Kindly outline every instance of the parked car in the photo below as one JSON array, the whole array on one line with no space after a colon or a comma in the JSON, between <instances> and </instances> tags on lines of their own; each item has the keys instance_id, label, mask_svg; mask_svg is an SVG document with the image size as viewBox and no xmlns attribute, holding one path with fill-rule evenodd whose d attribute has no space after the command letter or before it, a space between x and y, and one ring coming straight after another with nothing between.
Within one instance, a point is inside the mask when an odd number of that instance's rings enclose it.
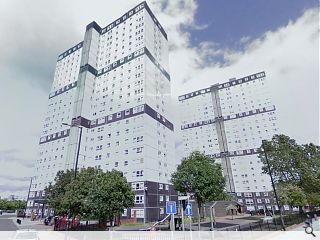
<instances>
[{"instance_id":1,"label":"parked car","mask_svg":"<svg viewBox=\"0 0 320 240\"><path fill-rule=\"evenodd\" d=\"M20 210L16 210L16 216L19 217L25 217L25 213L24 209L18 209Z\"/></svg>"}]
</instances>

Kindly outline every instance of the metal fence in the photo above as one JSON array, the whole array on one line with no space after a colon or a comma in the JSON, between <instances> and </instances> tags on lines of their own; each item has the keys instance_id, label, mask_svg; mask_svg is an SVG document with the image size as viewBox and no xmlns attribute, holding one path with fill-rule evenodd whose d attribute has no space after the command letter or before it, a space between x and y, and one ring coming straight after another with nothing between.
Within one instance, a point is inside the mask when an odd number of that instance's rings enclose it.
<instances>
[{"instance_id":1,"label":"metal fence","mask_svg":"<svg viewBox=\"0 0 320 240\"><path fill-rule=\"evenodd\" d=\"M221 231L274 231L281 230L282 228L281 224L281 220L279 216L276 216L276 217L268 219L265 222L263 219L259 221L240 225L232 226L220 229L216 229L214 230ZM320 216L320 211L316 211L314 212L310 212L298 214L287 215L283 216L284 223L285 227L287 227L295 224L299 224L305 221L308 215L312 217L316 216L314 215Z\"/></svg>"}]
</instances>

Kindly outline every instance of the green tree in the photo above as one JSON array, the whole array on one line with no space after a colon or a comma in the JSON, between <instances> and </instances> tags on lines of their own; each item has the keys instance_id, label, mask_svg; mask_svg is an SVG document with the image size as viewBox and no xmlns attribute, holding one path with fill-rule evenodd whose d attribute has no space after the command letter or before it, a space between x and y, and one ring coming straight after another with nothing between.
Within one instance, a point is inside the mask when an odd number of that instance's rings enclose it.
<instances>
[{"instance_id":1,"label":"green tree","mask_svg":"<svg viewBox=\"0 0 320 240\"><path fill-rule=\"evenodd\" d=\"M287 136L283 135L275 135L271 141L264 141L262 148L266 151L272 174L274 178L278 182L291 182L299 185L301 178L301 172L299 168L301 160L301 149L298 144L296 144L295 140L291 139ZM263 152L258 155L263 164L262 168L263 172L269 174L267 163L265 156Z\"/></svg>"},{"instance_id":2,"label":"green tree","mask_svg":"<svg viewBox=\"0 0 320 240\"><path fill-rule=\"evenodd\" d=\"M309 144L302 145L302 159L300 168L302 173L301 178L301 187L307 195L308 203L312 206L320 206L320 147L311 143Z\"/></svg>"},{"instance_id":3,"label":"green tree","mask_svg":"<svg viewBox=\"0 0 320 240\"><path fill-rule=\"evenodd\" d=\"M134 192L121 172L114 170L110 171L104 172L99 172L93 180L92 185L86 198L85 201L87 207L90 211L91 215L98 218L104 228L108 219L112 225L113 220L115 216L119 216L126 208L133 206L135 193Z\"/></svg>"},{"instance_id":4,"label":"green tree","mask_svg":"<svg viewBox=\"0 0 320 240\"><path fill-rule=\"evenodd\" d=\"M277 192L279 196L279 200L281 205L289 205L291 208L295 206L299 206L299 208L306 205L307 203L307 199L305 194L300 187L297 186L292 184L293 183L281 183L277 185Z\"/></svg>"},{"instance_id":5,"label":"green tree","mask_svg":"<svg viewBox=\"0 0 320 240\"><path fill-rule=\"evenodd\" d=\"M200 216L201 206L205 203L210 201L223 200L227 198L227 195L225 191L225 179L222 174L221 165L214 162L214 160L202 153L196 151L192 153L191 152L190 156L183 160L179 166L178 165L177 171L172 174L171 182L172 182L176 190L184 194L188 193L193 195L197 201L198 207L198 228L200 231Z\"/></svg>"},{"instance_id":6,"label":"green tree","mask_svg":"<svg viewBox=\"0 0 320 240\"><path fill-rule=\"evenodd\" d=\"M94 181L102 171L102 170L90 167L88 168L84 168L78 171L76 179L72 178L72 181L66 186L66 191L61 200L61 204L63 208L68 210L72 216L80 215L89 214L90 210L85 202L87 197L89 193L93 187L93 183Z\"/></svg>"},{"instance_id":7,"label":"green tree","mask_svg":"<svg viewBox=\"0 0 320 240\"><path fill-rule=\"evenodd\" d=\"M299 187L306 196L309 204L315 206L319 205L319 201L317 201L317 197L320 198L320 147L313 144L298 145L294 139L284 135L274 135L271 141L264 141L262 148L266 151L271 171L276 183L280 184L284 184L284 183ZM267 165L267 161L263 152L258 155L263 164L262 171L265 173L269 174Z\"/></svg>"},{"instance_id":8,"label":"green tree","mask_svg":"<svg viewBox=\"0 0 320 240\"><path fill-rule=\"evenodd\" d=\"M73 171L59 172L55 179L55 183L50 185L45 189L46 193L46 197L50 206L53 207L58 214L69 213L73 216L80 215L100 220L104 228L107 220L112 221L115 215L118 215L123 212L125 208L133 206L133 203L135 194L128 183L126 179L121 172L114 170L110 172L104 172L100 169L90 168L80 170L75 180Z\"/></svg>"},{"instance_id":9,"label":"green tree","mask_svg":"<svg viewBox=\"0 0 320 240\"><path fill-rule=\"evenodd\" d=\"M45 197L50 207L54 208L56 213L59 214L67 213L69 209L69 207L65 205L63 200L65 196L68 187L71 183L73 178L74 178L74 171L72 170L66 170L66 172L62 171L57 172L56 176L54 180L54 183L49 183L49 184L45 189Z\"/></svg>"},{"instance_id":10,"label":"green tree","mask_svg":"<svg viewBox=\"0 0 320 240\"><path fill-rule=\"evenodd\" d=\"M25 209L26 205L26 201L18 200L10 200L0 199L0 209L3 210L12 210Z\"/></svg>"}]
</instances>

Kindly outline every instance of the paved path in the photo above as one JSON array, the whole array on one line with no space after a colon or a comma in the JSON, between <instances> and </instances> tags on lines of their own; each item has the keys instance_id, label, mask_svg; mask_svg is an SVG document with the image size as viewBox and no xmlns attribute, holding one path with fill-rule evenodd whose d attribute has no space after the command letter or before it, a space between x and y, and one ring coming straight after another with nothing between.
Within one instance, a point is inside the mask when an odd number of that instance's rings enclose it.
<instances>
[{"instance_id":1,"label":"paved path","mask_svg":"<svg viewBox=\"0 0 320 240\"><path fill-rule=\"evenodd\" d=\"M11 214L12 215L4 215L0 216L0 231L13 231L27 229L32 229L40 231L46 231L51 230L51 227L49 226L44 225L42 221L30 221L30 218L26 218L24 219L20 218L16 218L15 216ZM17 219L19 219L21 220L21 224L17 224Z\"/></svg>"},{"instance_id":2,"label":"paved path","mask_svg":"<svg viewBox=\"0 0 320 240\"><path fill-rule=\"evenodd\" d=\"M320 219L317 220L319 221L316 221L313 219L312 227L315 232L317 231L318 233L320 230ZM305 225L306 224L303 223L299 224L296 228L290 229L293 231L305 231Z\"/></svg>"},{"instance_id":3,"label":"paved path","mask_svg":"<svg viewBox=\"0 0 320 240\"><path fill-rule=\"evenodd\" d=\"M49 231L51 230L51 226L46 226L43 222L43 220L41 220L31 221L30 218L24 218L26 219L18 218L21 220L21 224L17 224L16 221L17 218L12 218L11 220L13 221L20 230L25 229L33 229L39 231Z\"/></svg>"}]
</instances>

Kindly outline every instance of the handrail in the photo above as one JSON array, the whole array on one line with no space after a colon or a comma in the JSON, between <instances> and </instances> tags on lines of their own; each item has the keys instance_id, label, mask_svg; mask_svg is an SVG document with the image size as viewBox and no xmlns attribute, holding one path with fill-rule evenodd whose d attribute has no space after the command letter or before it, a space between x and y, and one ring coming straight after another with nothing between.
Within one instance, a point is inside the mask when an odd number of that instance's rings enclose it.
<instances>
[{"instance_id":1,"label":"handrail","mask_svg":"<svg viewBox=\"0 0 320 240\"><path fill-rule=\"evenodd\" d=\"M160 224L161 223L163 223L167 218L171 216L170 214L165 217L165 218L160 221L155 222L151 227L146 228L146 232L147 231Z\"/></svg>"}]
</instances>

